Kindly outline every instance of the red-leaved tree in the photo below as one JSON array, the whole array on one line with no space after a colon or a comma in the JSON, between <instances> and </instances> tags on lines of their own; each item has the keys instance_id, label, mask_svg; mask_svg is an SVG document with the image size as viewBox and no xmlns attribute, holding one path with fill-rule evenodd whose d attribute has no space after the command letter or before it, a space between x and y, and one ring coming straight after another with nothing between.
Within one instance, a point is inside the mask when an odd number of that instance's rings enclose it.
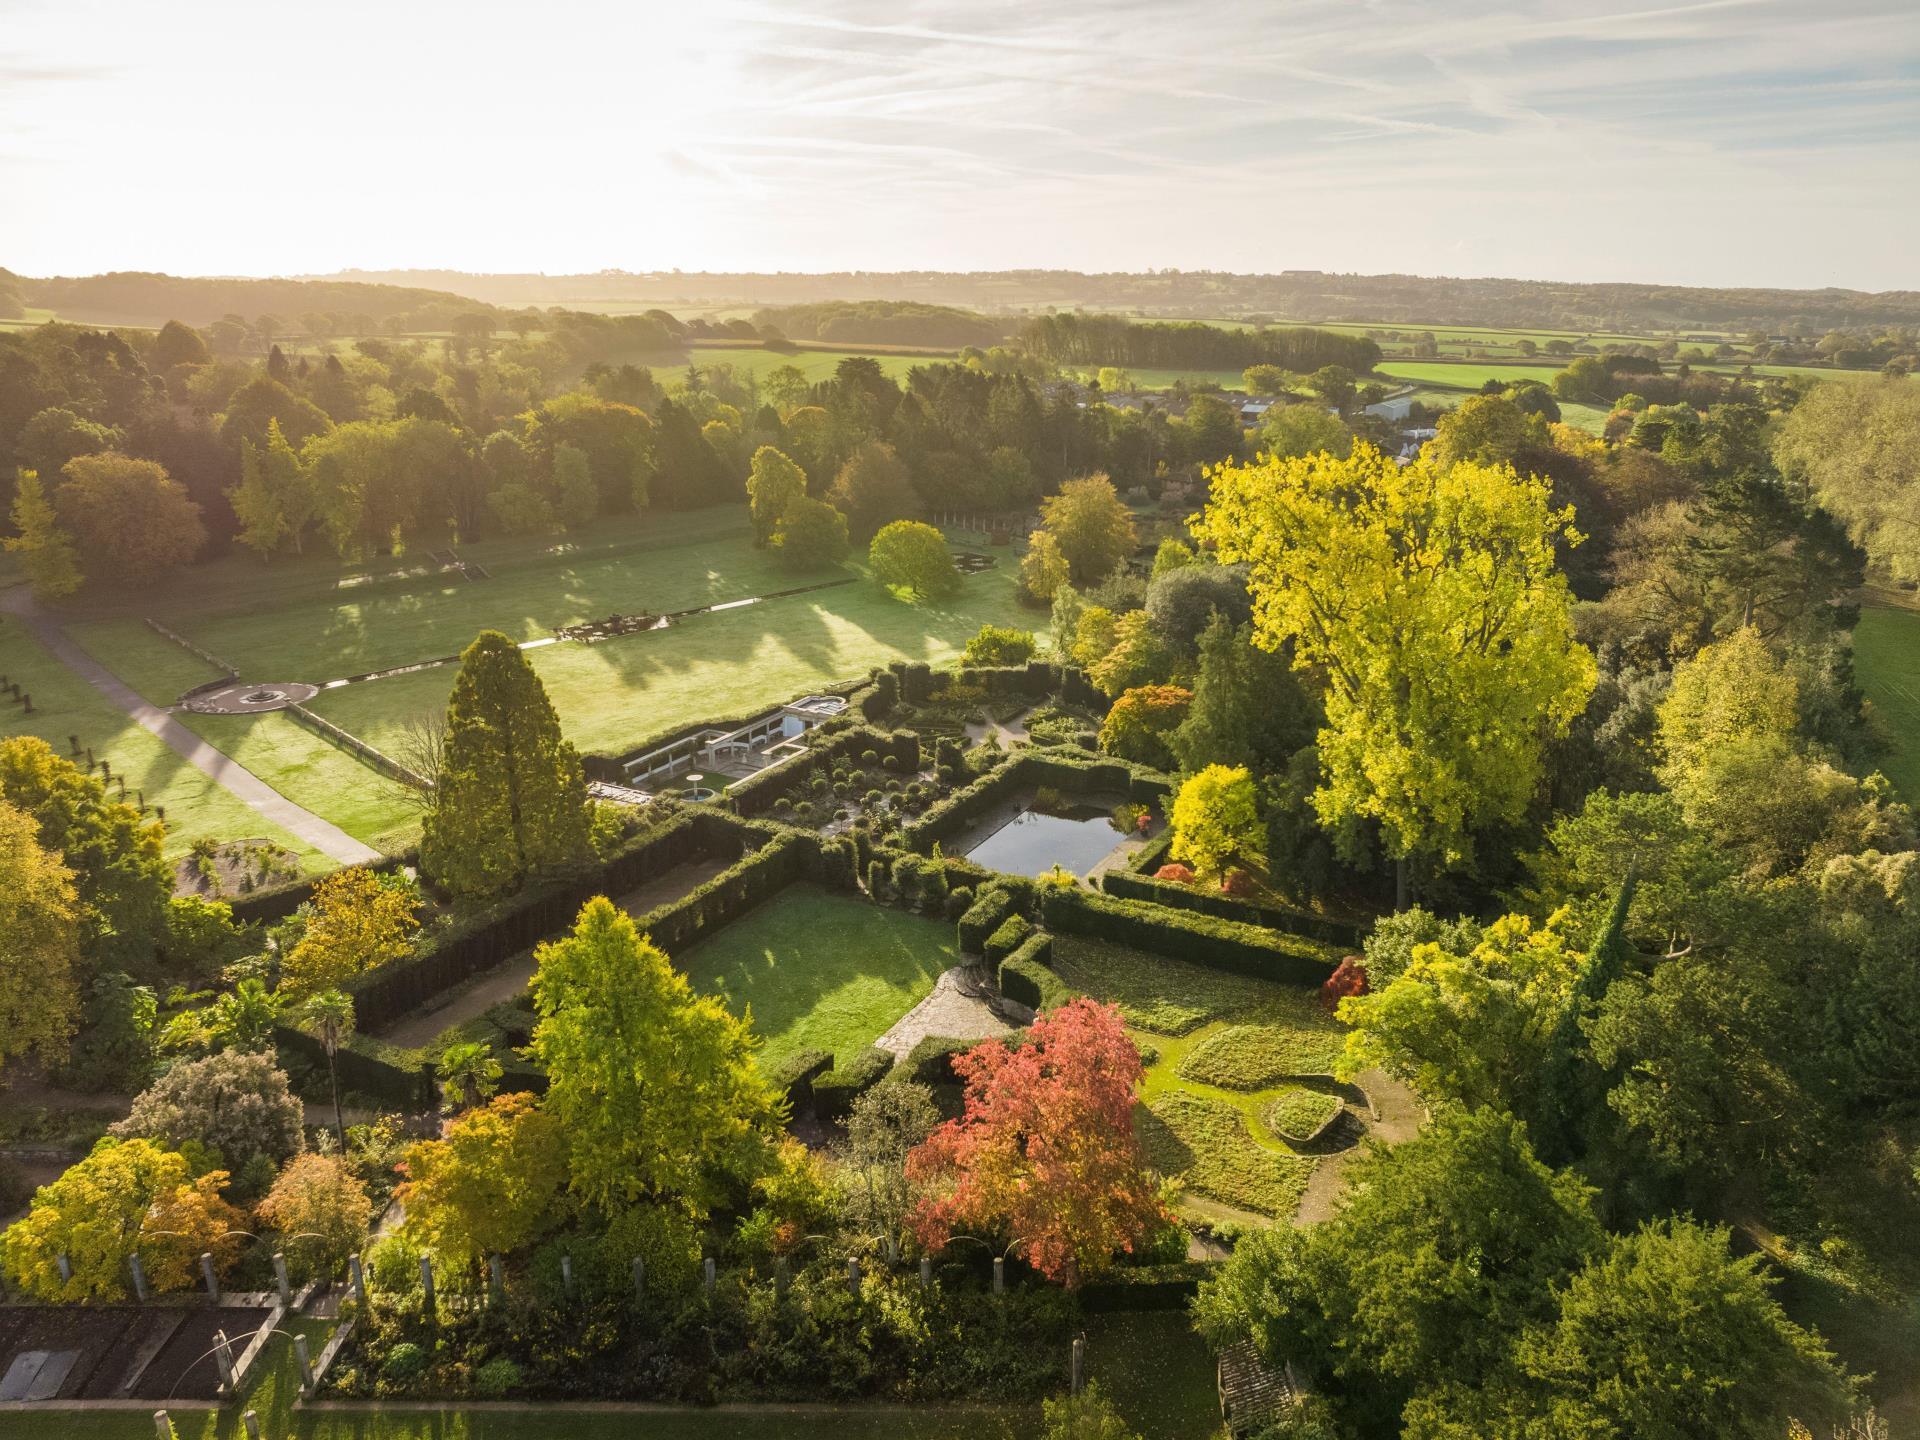
<instances>
[{"instance_id":1,"label":"red-leaved tree","mask_svg":"<svg viewBox=\"0 0 1920 1440\"><path fill-rule=\"evenodd\" d=\"M1155 872L1154 879L1158 880L1184 884L1192 884L1195 878L1194 871L1187 865L1175 862L1163 865Z\"/></svg>"},{"instance_id":2,"label":"red-leaved tree","mask_svg":"<svg viewBox=\"0 0 1920 1440\"><path fill-rule=\"evenodd\" d=\"M924 1192L909 1222L922 1245L938 1250L958 1231L989 1231L1010 1236L1013 1250L1047 1277L1075 1284L1104 1268L1118 1252L1132 1252L1168 1219L1132 1128L1134 1092L1142 1071L1140 1057L1113 1007L1083 998L1036 1018L1026 1043L1015 1047L990 1039L951 1062L967 1088L964 1114L934 1131L908 1158L908 1175Z\"/></svg>"},{"instance_id":3,"label":"red-leaved tree","mask_svg":"<svg viewBox=\"0 0 1920 1440\"><path fill-rule=\"evenodd\" d=\"M1343 958L1336 969L1323 984L1320 991L1322 1003L1330 1011L1337 1010L1339 1001L1347 997L1367 994L1368 978L1362 960L1356 956L1348 956Z\"/></svg>"}]
</instances>

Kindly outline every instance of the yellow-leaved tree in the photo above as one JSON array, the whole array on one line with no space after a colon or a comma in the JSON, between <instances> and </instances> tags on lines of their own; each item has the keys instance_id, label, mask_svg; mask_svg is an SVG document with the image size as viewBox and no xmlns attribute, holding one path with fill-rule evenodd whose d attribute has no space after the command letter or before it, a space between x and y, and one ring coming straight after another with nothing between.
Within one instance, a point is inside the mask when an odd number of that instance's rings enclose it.
<instances>
[{"instance_id":1,"label":"yellow-leaved tree","mask_svg":"<svg viewBox=\"0 0 1920 1440\"><path fill-rule=\"evenodd\" d=\"M1211 500L1193 527L1225 563L1249 564L1256 642L1270 651L1291 645L1295 666L1324 676L1326 725L1317 736L1322 775L1313 803L1327 826L1355 818L1378 822L1388 855L1399 861L1401 902L1405 903L1407 859L1419 855L1451 868L1469 861L1474 828L1519 817L1541 783L1544 746L1579 714L1595 682L1595 662L1571 633L1569 589L1555 562L1555 544L1576 541L1571 510L1554 508L1547 481L1465 460L1443 469L1425 457L1403 467L1371 446L1358 443L1344 460L1328 454L1222 465L1211 472Z\"/></svg>"}]
</instances>

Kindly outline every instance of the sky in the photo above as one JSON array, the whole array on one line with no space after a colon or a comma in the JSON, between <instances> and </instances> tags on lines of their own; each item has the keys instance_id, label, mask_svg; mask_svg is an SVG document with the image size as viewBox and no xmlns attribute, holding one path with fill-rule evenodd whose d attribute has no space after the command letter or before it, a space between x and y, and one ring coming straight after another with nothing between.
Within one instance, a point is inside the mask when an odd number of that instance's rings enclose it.
<instances>
[{"instance_id":1,"label":"sky","mask_svg":"<svg viewBox=\"0 0 1920 1440\"><path fill-rule=\"evenodd\" d=\"M1790 287L1920 288L1920 11L1913 0L1264 0L973 0L965 5L903 0L627 0L623 3L219 0L0 0L0 265L31 276L134 268L186 274L291 274L419 266L482 271L955 269L1301 269Z\"/></svg>"}]
</instances>

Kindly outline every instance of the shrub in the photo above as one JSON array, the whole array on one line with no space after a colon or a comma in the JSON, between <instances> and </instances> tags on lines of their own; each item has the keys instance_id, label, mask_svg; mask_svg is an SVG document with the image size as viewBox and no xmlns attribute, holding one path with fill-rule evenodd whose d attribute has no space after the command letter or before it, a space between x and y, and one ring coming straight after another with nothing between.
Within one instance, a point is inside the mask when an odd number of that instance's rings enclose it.
<instances>
[{"instance_id":1,"label":"shrub","mask_svg":"<svg viewBox=\"0 0 1920 1440\"><path fill-rule=\"evenodd\" d=\"M1084 936L1242 974L1299 985L1320 986L1338 965L1338 955L1329 945L1311 939L1143 901L1122 900L1062 886L1045 890L1040 920L1056 934Z\"/></svg>"},{"instance_id":2,"label":"shrub","mask_svg":"<svg viewBox=\"0 0 1920 1440\"><path fill-rule=\"evenodd\" d=\"M871 768L879 763L879 754L874 748L867 748L861 752L861 761L864 766Z\"/></svg>"},{"instance_id":3,"label":"shrub","mask_svg":"<svg viewBox=\"0 0 1920 1440\"><path fill-rule=\"evenodd\" d=\"M883 898L887 891L888 868L886 862L877 858L869 862L867 869L867 888L870 896L876 900Z\"/></svg>"},{"instance_id":4,"label":"shrub","mask_svg":"<svg viewBox=\"0 0 1920 1440\"><path fill-rule=\"evenodd\" d=\"M1194 872L1188 866L1178 863L1172 863L1162 866L1154 873L1153 878L1159 881L1182 884L1192 884L1195 878Z\"/></svg>"},{"instance_id":5,"label":"shrub","mask_svg":"<svg viewBox=\"0 0 1920 1440\"><path fill-rule=\"evenodd\" d=\"M1038 1011L1054 1009L1076 997L1078 993L1051 968L1052 938L1042 930L1030 936L1021 946L1000 963L997 977L1001 993L1009 999Z\"/></svg>"},{"instance_id":6,"label":"shrub","mask_svg":"<svg viewBox=\"0 0 1920 1440\"><path fill-rule=\"evenodd\" d=\"M890 753L881 759L882 767L889 771L896 771L900 769L900 761L897 755Z\"/></svg>"},{"instance_id":7,"label":"shrub","mask_svg":"<svg viewBox=\"0 0 1920 1440\"><path fill-rule=\"evenodd\" d=\"M912 899L917 896L919 885L919 857L908 855L900 855L893 861L889 877L894 891L903 898Z\"/></svg>"},{"instance_id":8,"label":"shrub","mask_svg":"<svg viewBox=\"0 0 1920 1440\"><path fill-rule=\"evenodd\" d=\"M386 1378L397 1381L411 1380L419 1376L427 1368L429 1357L423 1347L414 1343L404 1341L391 1346L381 1364L381 1372Z\"/></svg>"},{"instance_id":9,"label":"shrub","mask_svg":"<svg viewBox=\"0 0 1920 1440\"><path fill-rule=\"evenodd\" d=\"M956 921L970 909L975 899L975 892L972 887L962 885L952 888L949 892L944 906L946 918Z\"/></svg>"},{"instance_id":10,"label":"shrub","mask_svg":"<svg viewBox=\"0 0 1920 1440\"><path fill-rule=\"evenodd\" d=\"M504 1355L487 1362L474 1372L473 1387L476 1395L485 1399L503 1399L519 1388L523 1377L520 1366Z\"/></svg>"}]
</instances>

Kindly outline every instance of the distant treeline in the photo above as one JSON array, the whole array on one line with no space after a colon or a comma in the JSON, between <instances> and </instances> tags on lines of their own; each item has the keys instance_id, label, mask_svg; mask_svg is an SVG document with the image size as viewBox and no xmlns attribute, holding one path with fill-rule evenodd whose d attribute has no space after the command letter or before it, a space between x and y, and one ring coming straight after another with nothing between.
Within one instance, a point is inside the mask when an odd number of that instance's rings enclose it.
<instances>
[{"instance_id":1,"label":"distant treeline","mask_svg":"<svg viewBox=\"0 0 1920 1440\"><path fill-rule=\"evenodd\" d=\"M867 300L826 302L762 309L753 316L753 323L763 330L773 328L790 339L841 344L882 344L947 349L998 344L1006 335L1008 326L972 311L911 301Z\"/></svg>"},{"instance_id":2,"label":"distant treeline","mask_svg":"<svg viewBox=\"0 0 1920 1440\"><path fill-rule=\"evenodd\" d=\"M1360 374L1371 370L1382 356L1377 343L1365 337L1312 329L1226 329L1196 322L1138 323L1111 316L1060 314L1038 317L1020 328L1018 338L1029 352L1058 365L1100 365L1187 369L1240 369L1257 364L1270 364L1308 374L1328 365L1339 365Z\"/></svg>"},{"instance_id":3,"label":"distant treeline","mask_svg":"<svg viewBox=\"0 0 1920 1440\"><path fill-rule=\"evenodd\" d=\"M344 272L344 278L434 287L508 307L641 300L664 304L801 305L816 301L882 299L974 308L996 313L1080 307L1178 317L1227 317L1295 323L1354 322L1420 327L1458 325L1630 333L1713 330L1818 336L1829 330L1920 324L1920 291L1789 290L1355 274L1305 271L1259 274L1201 271L1087 274L1075 271L758 273L744 272L606 272L579 276L496 274L431 271Z\"/></svg>"},{"instance_id":4,"label":"distant treeline","mask_svg":"<svg viewBox=\"0 0 1920 1440\"><path fill-rule=\"evenodd\" d=\"M404 318L411 330L446 330L456 317L492 312L492 307L465 296L442 291L357 281L180 277L148 272L116 272L84 277L18 278L15 282L27 305L52 309L63 318L158 326L171 319L202 328L228 316L277 316L288 330L317 328L306 325L307 317L319 318L334 333L365 333L386 328L393 319Z\"/></svg>"}]
</instances>

